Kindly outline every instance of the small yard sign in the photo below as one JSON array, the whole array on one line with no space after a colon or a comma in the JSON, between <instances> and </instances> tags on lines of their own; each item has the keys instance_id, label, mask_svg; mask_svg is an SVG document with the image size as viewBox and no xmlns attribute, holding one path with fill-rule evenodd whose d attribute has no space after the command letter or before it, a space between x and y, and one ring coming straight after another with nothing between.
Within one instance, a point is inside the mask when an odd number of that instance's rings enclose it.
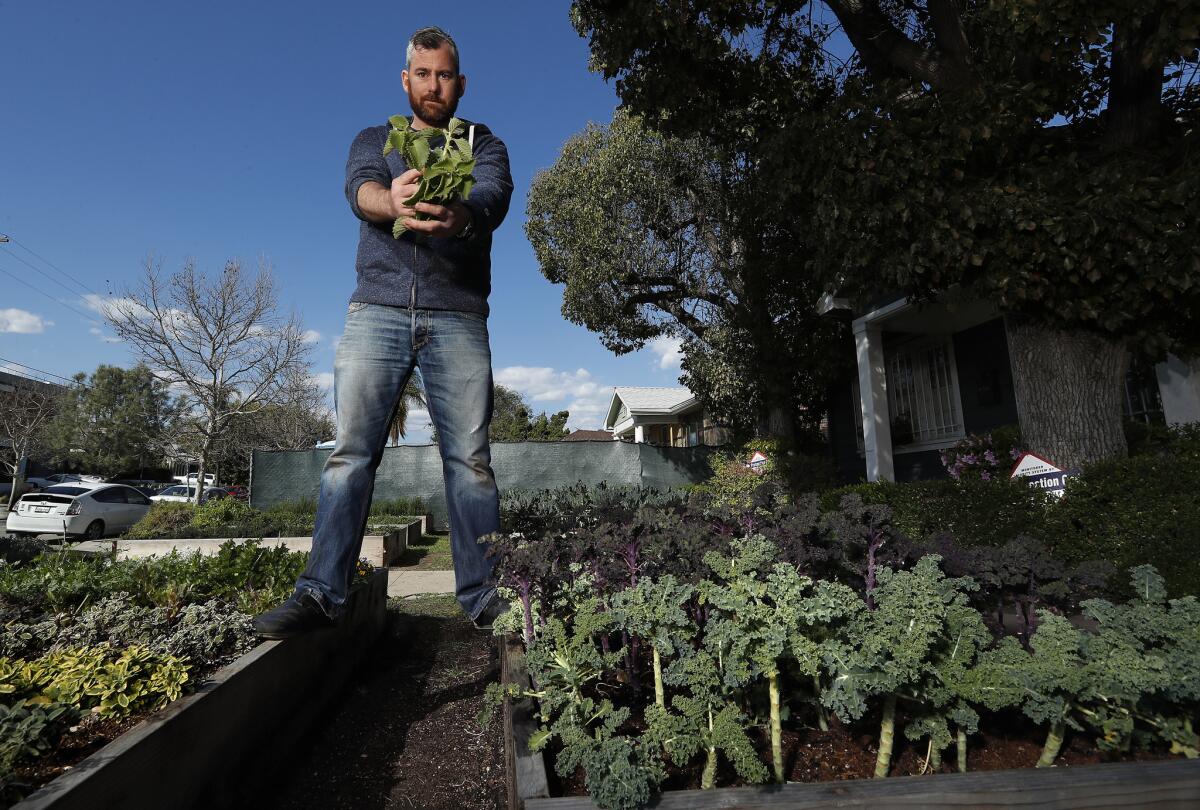
<instances>
[{"instance_id":1,"label":"small yard sign","mask_svg":"<svg viewBox=\"0 0 1200 810\"><path fill-rule=\"evenodd\" d=\"M769 461L768 457L760 451L756 451L748 461L745 466L758 474L764 471Z\"/></svg>"},{"instance_id":2,"label":"small yard sign","mask_svg":"<svg viewBox=\"0 0 1200 810\"><path fill-rule=\"evenodd\" d=\"M1078 470L1065 471L1037 455L1032 453L1024 453L1019 458L1010 475L1010 479L1021 477L1026 478L1030 486L1044 490L1054 497L1062 497L1067 479L1077 474Z\"/></svg>"}]
</instances>

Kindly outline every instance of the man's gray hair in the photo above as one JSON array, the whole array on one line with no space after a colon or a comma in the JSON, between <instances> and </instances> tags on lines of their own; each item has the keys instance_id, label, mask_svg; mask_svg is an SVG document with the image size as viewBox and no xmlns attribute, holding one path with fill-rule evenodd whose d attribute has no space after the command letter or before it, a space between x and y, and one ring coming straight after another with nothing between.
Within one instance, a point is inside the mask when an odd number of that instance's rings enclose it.
<instances>
[{"instance_id":1,"label":"man's gray hair","mask_svg":"<svg viewBox=\"0 0 1200 810\"><path fill-rule=\"evenodd\" d=\"M410 69L414 50L436 50L444 44L448 44L453 58L456 73L460 72L459 52L456 43L448 33L437 27L427 27L414 32L408 43L406 53L406 67Z\"/></svg>"}]
</instances>

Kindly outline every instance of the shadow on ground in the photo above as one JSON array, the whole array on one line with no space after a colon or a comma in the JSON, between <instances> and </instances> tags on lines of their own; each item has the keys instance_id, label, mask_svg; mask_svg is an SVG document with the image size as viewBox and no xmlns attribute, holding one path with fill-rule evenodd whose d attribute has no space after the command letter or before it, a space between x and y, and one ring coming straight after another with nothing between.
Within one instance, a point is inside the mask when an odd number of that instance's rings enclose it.
<instances>
[{"instance_id":1,"label":"shadow on ground","mask_svg":"<svg viewBox=\"0 0 1200 810\"><path fill-rule=\"evenodd\" d=\"M487 684L498 679L497 645L492 636L473 629L450 596L389 601L389 626L383 642L340 706L310 733L311 743L300 745L290 769L278 774L272 790L254 805L265 810L307 810L311 808L359 810L491 810L505 807L506 798L501 719L496 712L486 730L477 723Z\"/></svg>"}]
</instances>

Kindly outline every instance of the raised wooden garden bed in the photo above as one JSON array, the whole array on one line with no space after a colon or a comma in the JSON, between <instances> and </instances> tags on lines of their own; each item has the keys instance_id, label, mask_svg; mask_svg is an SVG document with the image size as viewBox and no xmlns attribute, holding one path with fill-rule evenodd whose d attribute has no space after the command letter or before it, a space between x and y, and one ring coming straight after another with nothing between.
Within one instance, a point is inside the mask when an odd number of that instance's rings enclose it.
<instances>
[{"instance_id":1,"label":"raised wooden garden bed","mask_svg":"<svg viewBox=\"0 0 1200 810\"><path fill-rule=\"evenodd\" d=\"M1082 810L1086 808L1151 808L1190 810L1200 807L1200 760L1123 763L1066 768L1030 769L855 780L778 786L722 788L710 790L665 791L649 806L658 810L701 810L720 808L743 810L820 810L824 808L940 808L1037 807L1043 810ZM537 730L532 699L504 703L505 758L508 772L509 810L593 810L596 806L589 797L550 797L544 756L527 748L530 735ZM524 665L523 643L514 635L500 639L502 682L530 686L530 679Z\"/></svg>"},{"instance_id":2,"label":"raised wooden garden bed","mask_svg":"<svg viewBox=\"0 0 1200 810\"><path fill-rule=\"evenodd\" d=\"M213 554L226 542L247 542L248 538L213 538L209 539L131 539L87 541L73 545L71 550L112 554L115 550L116 560L166 555L175 550L182 554L194 553ZM407 548L419 542L422 531L422 521L417 519L396 530L383 534L364 535L359 555L375 566L384 568L398 565ZM307 553L311 551L312 541L310 537L271 537L260 539L265 547L283 546L292 551Z\"/></svg>"},{"instance_id":3,"label":"raised wooden garden bed","mask_svg":"<svg viewBox=\"0 0 1200 810\"><path fill-rule=\"evenodd\" d=\"M1193 761L1126 763L1068 768L1032 769L786 785L779 787L745 787L708 790L666 791L651 807L661 810L706 810L710 808L736 808L740 810L822 810L826 808L959 808L973 810L980 808L1035 807L1041 810L1081 810L1085 808L1152 808L1164 810L1192 810L1200 805L1200 763ZM523 810L580 810L596 806L586 797L526 799Z\"/></svg>"},{"instance_id":4,"label":"raised wooden garden bed","mask_svg":"<svg viewBox=\"0 0 1200 810\"><path fill-rule=\"evenodd\" d=\"M171 704L13 807L17 810L97 810L105 807L126 810L179 810L249 806L279 766L324 718L383 631L386 618L386 571L376 571L367 584L353 591L345 618L335 627L288 640L265 642L217 673L191 695Z\"/></svg>"}]
</instances>

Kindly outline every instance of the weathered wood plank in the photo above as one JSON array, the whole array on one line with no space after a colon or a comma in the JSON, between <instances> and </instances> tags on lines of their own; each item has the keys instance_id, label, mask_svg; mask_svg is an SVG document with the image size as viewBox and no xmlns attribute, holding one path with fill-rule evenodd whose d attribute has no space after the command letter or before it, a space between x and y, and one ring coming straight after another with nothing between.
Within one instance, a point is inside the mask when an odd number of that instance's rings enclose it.
<instances>
[{"instance_id":1,"label":"weathered wood plank","mask_svg":"<svg viewBox=\"0 0 1200 810\"><path fill-rule=\"evenodd\" d=\"M1152 808L1156 810L1196 810L1200 805L1200 760L1109 764L1070 768L1034 769L788 785L780 787L753 787L667 792L649 807L659 810L823 810L827 808L927 808L935 810L1037 807L1041 810L1087 810L1107 808ZM579 810L596 807L587 796L527 800L523 810Z\"/></svg>"},{"instance_id":2,"label":"weathered wood plank","mask_svg":"<svg viewBox=\"0 0 1200 810\"><path fill-rule=\"evenodd\" d=\"M504 711L505 757L508 780L508 805L511 810L522 810L530 799L550 796L543 755L528 750L529 737L539 728L534 716L534 705L531 698L517 701L506 700ZM524 664L524 647L520 639L512 635L500 638L502 684L518 684L527 689L530 685L530 679Z\"/></svg>"}]
</instances>

